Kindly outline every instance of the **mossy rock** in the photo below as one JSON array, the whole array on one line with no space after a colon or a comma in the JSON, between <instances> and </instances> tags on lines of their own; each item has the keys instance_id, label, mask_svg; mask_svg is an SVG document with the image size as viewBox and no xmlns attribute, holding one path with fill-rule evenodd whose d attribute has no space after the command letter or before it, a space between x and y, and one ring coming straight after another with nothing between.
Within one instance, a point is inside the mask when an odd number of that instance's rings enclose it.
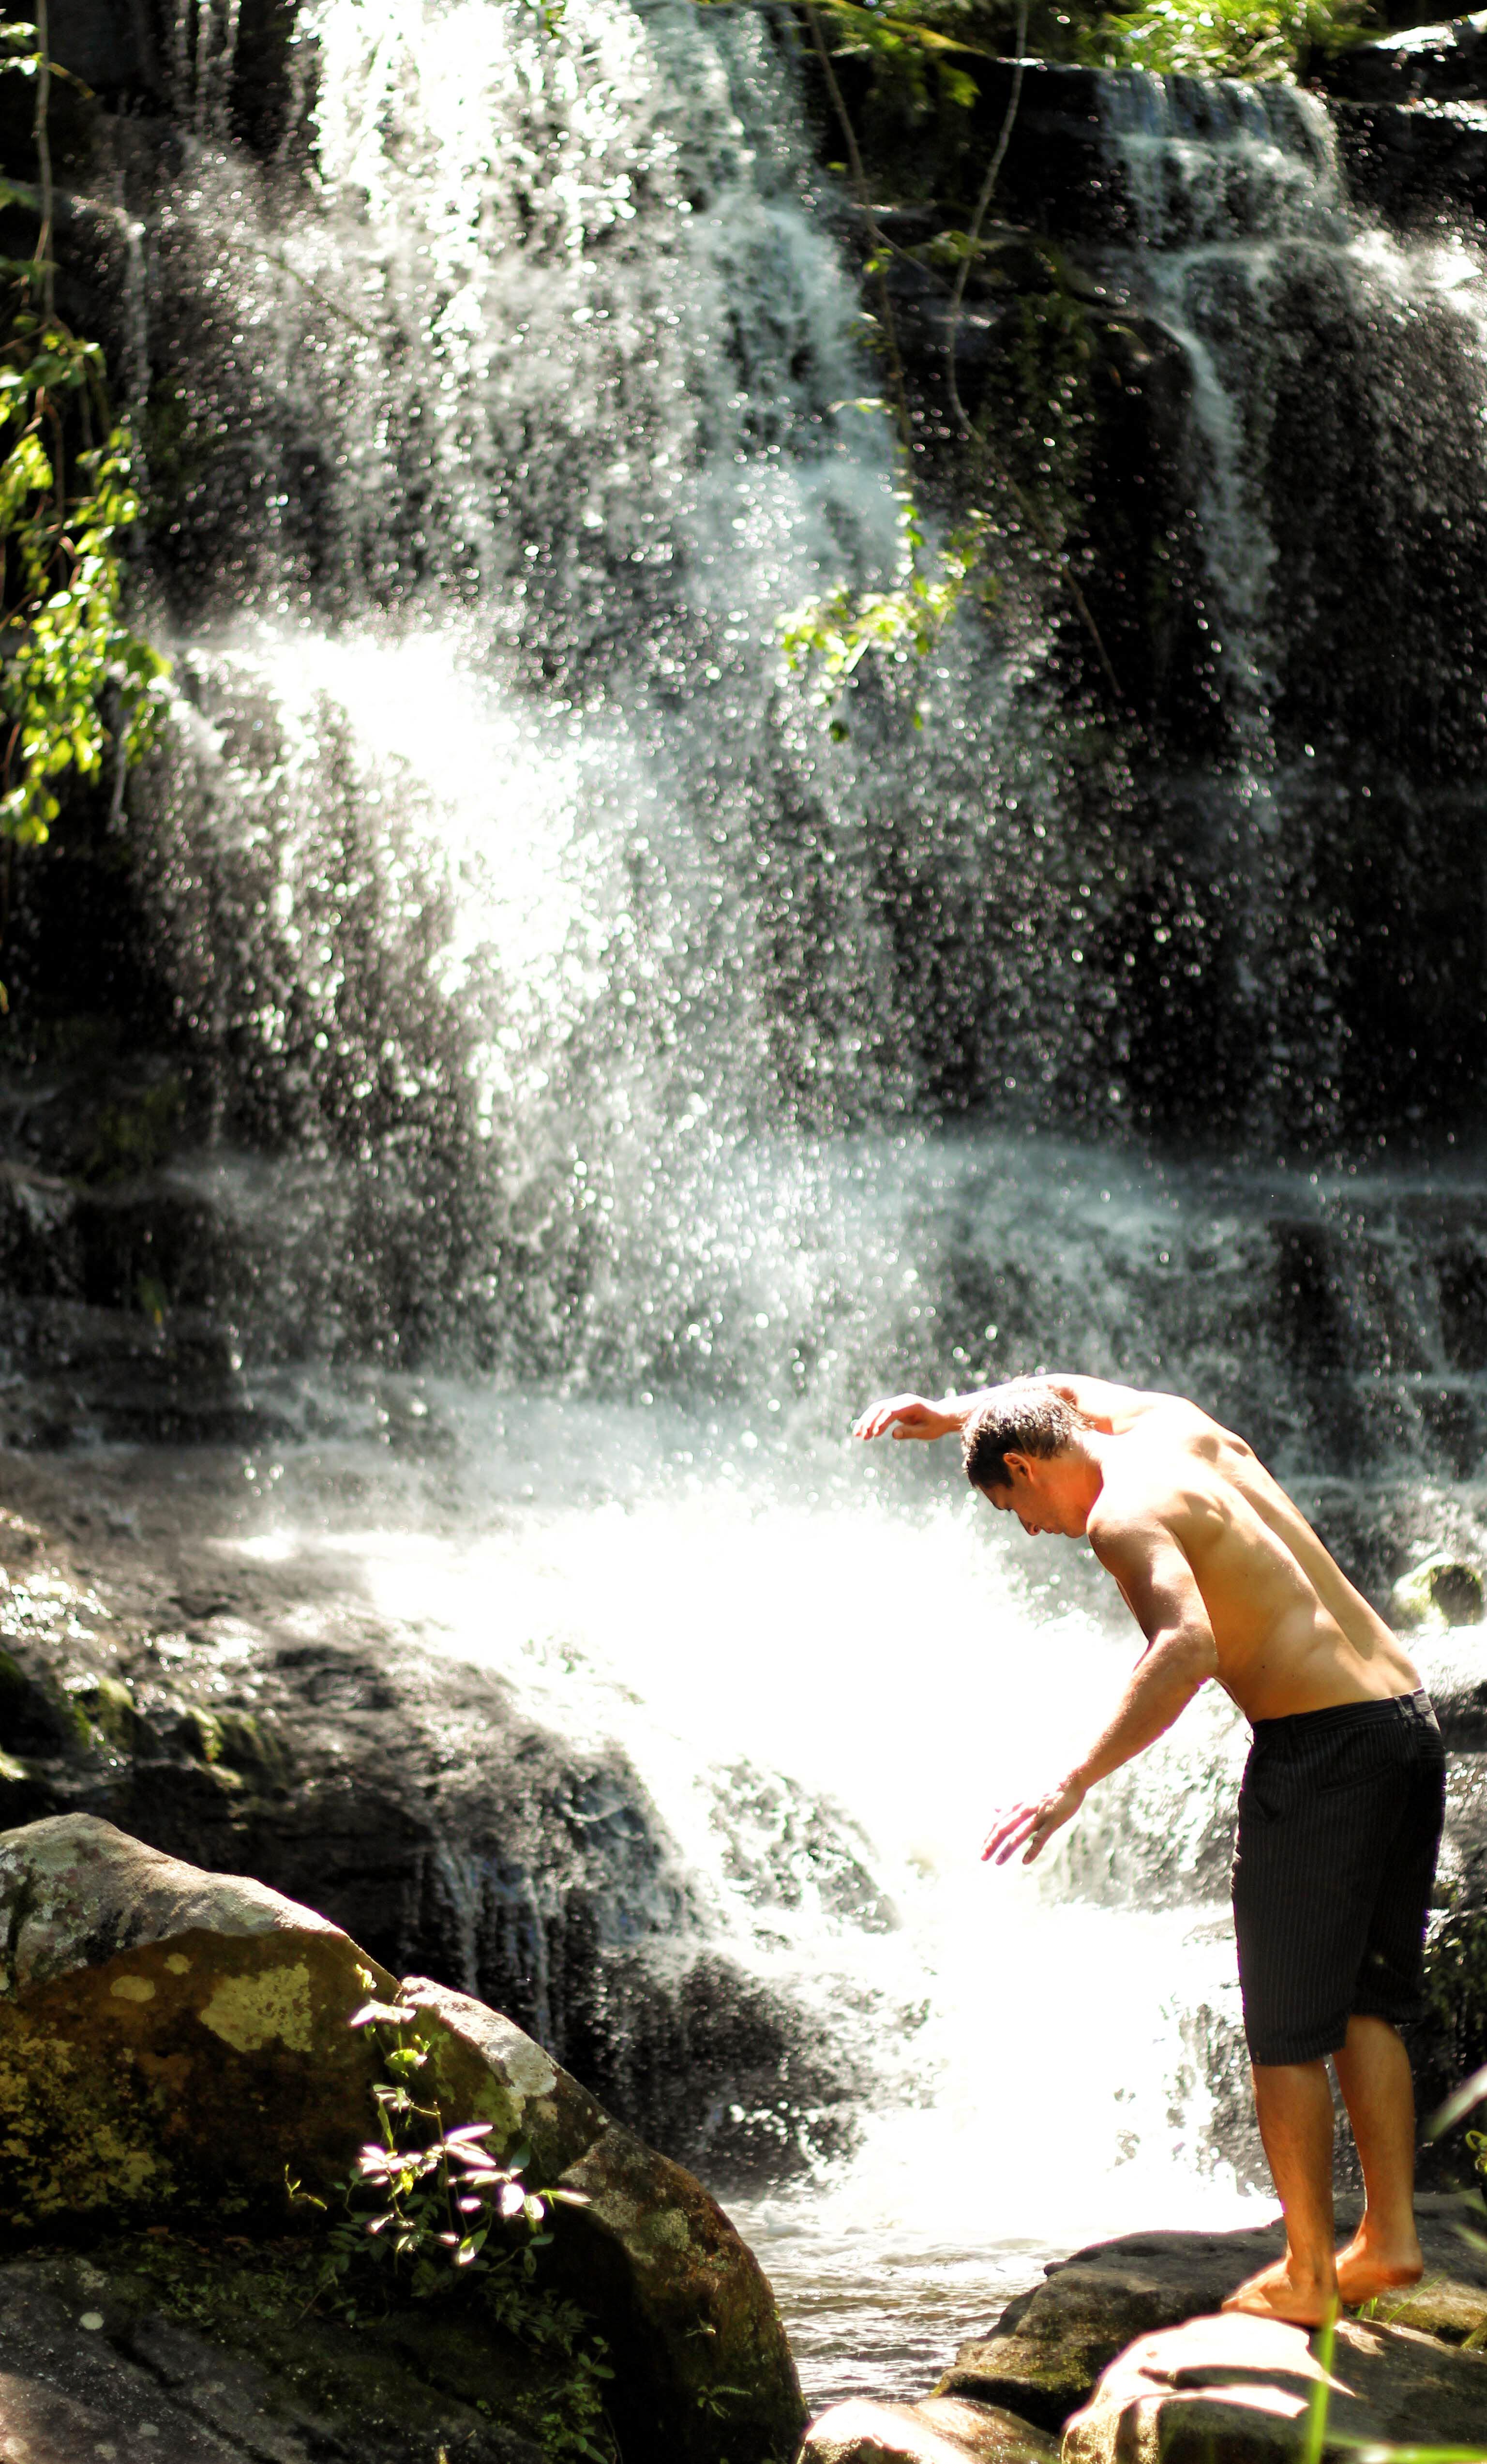
<instances>
[{"instance_id":1,"label":"mossy rock","mask_svg":"<svg viewBox=\"0 0 1487 2464\"><path fill-rule=\"evenodd\" d=\"M62 1686L49 1671L28 1672L8 1651L0 1649L0 1748L22 1756L85 1753L94 1743L85 1702Z\"/></svg>"},{"instance_id":2,"label":"mossy rock","mask_svg":"<svg viewBox=\"0 0 1487 2464\"><path fill-rule=\"evenodd\" d=\"M383 2057L368 2029L348 2024L369 1992L385 2006L401 1989L340 1930L262 1884L166 1859L95 1817L74 1814L0 1836L0 1937L8 1946L0 2000L0 2225L11 2234L152 2226L191 2233L202 2217L239 2219L248 2249L285 2231L291 2177L332 2207L374 2124ZM610 2407L626 2464L787 2464L804 2423L804 2409L775 2302L757 2263L700 2183L621 2126L538 2045L495 2011L421 1979L401 1990L427 2053L418 2096L429 2087L446 2124L485 2121L502 2150L519 2136L531 2146L530 2181L577 2193L543 2261L554 2293L579 2303L607 2343L615 2369ZM348 2370L407 2365L478 2418L513 2352L477 2308L397 2306L380 2323L376 2354L331 2341ZM309 2368L286 2312L281 2264L242 2260L226 2297L221 2267L177 2286L173 2304L206 2324L226 2322L267 2370ZM545 2442L561 2415L562 2377L520 2365ZM449 2462L498 2451L447 2441ZM161 2293L160 2266L140 2260Z\"/></svg>"},{"instance_id":3,"label":"mossy rock","mask_svg":"<svg viewBox=\"0 0 1487 2464\"><path fill-rule=\"evenodd\" d=\"M370 2112L373 2051L346 2023L365 1994L368 1962L339 1929L254 1882L208 1875L144 1849L91 1816L58 1816L0 1837L0 1905L6 1921L7 1961L0 2022L0 2219L15 2231L58 2220L213 2209L230 2200L242 2211L282 2213L286 2167L320 2189L349 2170ZM385 1971L373 1970L380 1990L393 1990Z\"/></svg>"}]
</instances>

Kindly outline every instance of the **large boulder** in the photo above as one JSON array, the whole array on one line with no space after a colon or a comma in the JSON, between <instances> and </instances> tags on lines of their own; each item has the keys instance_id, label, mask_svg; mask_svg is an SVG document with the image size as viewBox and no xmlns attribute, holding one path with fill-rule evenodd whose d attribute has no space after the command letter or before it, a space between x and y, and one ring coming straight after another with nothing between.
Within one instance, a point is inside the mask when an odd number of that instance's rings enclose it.
<instances>
[{"instance_id":1,"label":"large boulder","mask_svg":"<svg viewBox=\"0 0 1487 2464\"><path fill-rule=\"evenodd\" d=\"M156 1853L94 1817L69 1815L0 1835L0 1925L7 1946L0 2011L0 2218L14 2232L73 2220L166 2215L177 2210L282 2211L286 2167L318 2189L348 2170L360 2142L370 2135L373 2047L346 2024L374 1979L383 1992L394 1987L336 1926L250 1880L213 1876Z\"/></svg>"},{"instance_id":2,"label":"large boulder","mask_svg":"<svg viewBox=\"0 0 1487 2464\"><path fill-rule=\"evenodd\" d=\"M1043 2282L1009 2304L992 2329L964 2343L934 2392L998 2407L1057 2433L1090 2398L1102 2375L1132 2342L1214 2311L1246 2277L1279 2255L1283 2242L1279 2223L1270 2227L1217 2234L1174 2232L1133 2234L1088 2248L1048 2269ZM1449 2194L1431 2194L1417 2203L1427 2278L1418 2292L1399 2297L1410 2324L1447 2337L1487 2311L1487 2255L1462 2235L1463 2202Z\"/></svg>"},{"instance_id":3,"label":"large boulder","mask_svg":"<svg viewBox=\"0 0 1487 2464\"><path fill-rule=\"evenodd\" d=\"M343 1932L257 1883L208 1874L148 1849L96 1817L57 1816L0 1837L0 1935L8 1945L0 2014L0 2200L11 2232L84 2221L90 2230L231 2215L240 2229L287 2225L286 2172L323 2196L372 2133L379 2054L369 2035L347 2024L370 1990L385 2003L399 1989ZM587 2204L562 2212L551 2257L556 2283L578 2299L608 2341L617 2368L613 2410L625 2455L764 2464L792 2449L804 2419L793 2365L769 2288L753 2256L699 2183L615 2122L539 2045L497 2013L425 1979L403 1989L446 2123L492 2122L492 2147L529 2143L534 2182L579 2192Z\"/></svg>"},{"instance_id":4,"label":"large boulder","mask_svg":"<svg viewBox=\"0 0 1487 2464\"><path fill-rule=\"evenodd\" d=\"M1057 2464L1058 2444L1007 2412L960 2398L931 2397L911 2405L854 2399L833 2406L811 2424L801 2448L798 2464Z\"/></svg>"},{"instance_id":5,"label":"large boulder","mask_svg":"<svg viewBox=\"0 0 1487 2464\"><path fill-rule=\"evenodd\" d=\"M1234 2315L1199 2318L1133 2343L1104 2374L1089 2405L1069 2422L1063 2438L1063 2464L1280 2464L1319 2451L1308 2436L1314 2407L1324 2400L1326 2429L1320 2454L1334 2459L1388 2440L1487 2453L1487 2359L1406 2328L1346 2321L1339 2326L1329 2371L1304 2330L1275 2321Z\"/></svg>"}]
</instances>

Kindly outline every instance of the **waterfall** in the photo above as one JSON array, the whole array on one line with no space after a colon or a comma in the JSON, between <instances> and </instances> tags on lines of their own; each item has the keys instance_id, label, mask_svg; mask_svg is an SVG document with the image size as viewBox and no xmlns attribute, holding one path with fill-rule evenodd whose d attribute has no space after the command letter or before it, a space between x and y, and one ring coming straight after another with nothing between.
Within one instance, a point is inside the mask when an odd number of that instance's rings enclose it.
<instances>
[{"instance_id":1,"label":"waterfall","mask_svg":"<svg viewBox=\"0 0 1487 2464\"><path fill-rule=\"evenodd\" d=\"M1124 292L1179 349L1189 398L1184 438L1198 539L1200 671L1221 722L1214 757L1194 771L1174 739L1148 792L1157 810L1189 816L1162 833L1201 903L1223 917L1223 972L1204 974L1204 999L1231 983L1236 1032L1251 1055L1244 1117L1261 1147L1284 1145L1305 1122L1345 1138L1390 1083L1407 1121L1452 1114L1429 1045L1436 983L1476 984L1482 942L1476 778L1480 723L1474 643L1482 590L1483 423L1482 269L1478 253L1439 227L1406 243L1360 212L1345 195L1333 122L1320 99L1285 89L1126 74L1104 81L1104 164L1119 202L1109 262ZM1415 1067L1415 1085L1380 1051L1380 1016ZM1479 1036L1464 1036L1454 1084L1472 1086Z\"/></svg>"},{"instance_id":2,"label":"waterfall","mask_svg":"<svg viewBox=\"0 0 1487 2464\"><path fill-rule=\"evenodd\" d=\"M871 580L892 557L891 475L875 424L839 407L867 382L851 335L857 300L776 39L758 16L586 0L553 32L520 10L324 0L298 21L315 168L248 160L192 68L186 157L153 199L147 267L149 471L165 508L151 555L178 646L179 729L139 793L160 963L211 1083L210 1147L193 1173L227 1224L225 1272L251 1358L421 1357L638 1392L691 1383L840 1408L891 1356L921 1376L1048 1347L1199 1383L1276 1434L1335 1446L1337 1408L1309 1358L1297 1395L1290 1291L1298 1244L1355 1289L1354 1248L1379 1252L1343 1173L1232 1180L1211 1203L1247 1335L1225 1367L1200 1328L1205 1282L1163 1229L1176 1199L1126 1164L1061 1167L937 1133L958 1111L1024 1128L1120 1129L1131 1111L1128 889L1148 811L1057 701L1036 627L1000 641L964 626L909 686L929 714L916 735L886 693L833 745L776 649L779 612L845 574ZM1298 736L1296 643L1318 582L1277 518L1277 388L1337 330L1383 329L1373 413L1395 491L1418 495L1412 451L1389 406L1401 345L1429 318L1444 393L1479 451L1478 278L1459 249L1403 253L1346 214L1322 107L1288 92L1106 78L1103 146L1126 206L1112 262L1184 354L1210 666L1225 717L1219 757L1198 769L1170 760L1143 792L1190 815L1177 875L1234 927L1237 1036L1260 1055L1255 1118L1288 1072L1322 1117L1340 1103L1337 938L1317 876L1389 791L1379 762L1345 786ZM1186 979L1209 1028L1225 997L1179 910L1146 939L1180 1045ZM1430 1316L1461 1238L1423 1209L1410 1313ZM1385 1461L1431 1420L1401 1389L1368 1451ZM1408 1373L1458 1380L1450 1339L1422 1320ZM1405 1370L1398 1339L1381 1334L1353 1358L1364 1379ZM1048 1207L1090 1258L1073 1281L1049 1253ZM1111 1174L1148 1221L1134 1253L1101 1228L1127 1223Z\"/></svg>"},{"instance_id":3,"label":"waterfall","mask_svg":"<svg viewBox=\"0 0 1487 2464\"><path fill-rule=\"evenodd\" d=\"M1377 1588L1451 1516L1476 1548L1487 1407L1481 1177L1348 1142L1364 1025L1398 1039L1408 989L1346 991L1335 875L1373 865L1406 805L1428 837L1476 745L1460 652L1437 662L1426 777L1401 705L1318 651L1351 574L1325 561L1334 473L1297 520L1298 368L1371 334L1375 374L1323 396L1359 488L1449 524L1465 605L1483 446L1483 279L1464 243L1403 249L1347 207L1323 108L1301 95L1105 78L1098 146L1117 201L1094 254L1180 360L1213 758L1170 760L1065 687L1055 611L1019 602L1000 633L973 623L858 692L838 743L777 651L779 616L837 582L881 583L896 553L896 477L880 423L848 406L874 391L844 204L816 161L788 35L763 12L661 0L305 0L279 67L248 75L239 11L180 4L168 144L152 157L125 115L105 135L130 237L126 361L154 506L142 592L175 663L175 724L128 794L132 877L188 1079L193 1136L164 1175L212 1223L170 1298L230 1326L240 1389L263 1428L276 1545L339 1549L384 1615L442 1653L496 1667L556 1732L620 1740L687 1856L719 1943L789 1994L864 2082L858 2147L739 2206L785 2291L819 2397L861 2337L890 2393L913 2386L1050 2253L1104 2229L1249 2216L1252 2175L1221 2127L1236 1990L1220 1896L1236 1724L1207 1703L1041 1875L987 1874L975 1854L996 1798L1061 1769L1120 1683L1131 1643L1086 1559L1027 1555L928 1448L850 1449L849 1412L874 1390L1067 1366L1188 1389L1251 1436ZM1137 973L1168 1075L1201 1120L1211 1031L1259 1054L1247 1090L1187 1155L1152 1141ZM1449 433L1453 495L1425 467ZM1211 1160L1236 1117L1244 1159Z\"/></svg>"},{"instance_id":4,"label":"waterfall","mask_svg":"<svg viewBox=\"0 0 1487 2464\"><path fill-rule=\"evenodd\" d=\"M1266 490L1276 353L1289 347L1282 309L1299 266L1338 257L1348 234L1331 125L1323 103L1285 87L1218 85L1129 72L1107 81L1106 142L1129 202L1140 290L1183 355L1190 374L1192 439L1200 458L1196 492L1209 614L1197 619L1227 724L1227 754L1207 784L1210 825L1228 841L1233 876L1240 886L1236 970L1241 1005L1257 1040L1267 1041L1297 989L1279 980L1288 961L1304 965L1310 991L1325 999L1324 971L1284 933L1288 905L1306 889L1305 849L1278 793L1275 707L1281 646L1270 594L1277 551ZM1336 1054L1313 1047L1320 1075L1335 1074Z\"/></svg>"}]
</instances>

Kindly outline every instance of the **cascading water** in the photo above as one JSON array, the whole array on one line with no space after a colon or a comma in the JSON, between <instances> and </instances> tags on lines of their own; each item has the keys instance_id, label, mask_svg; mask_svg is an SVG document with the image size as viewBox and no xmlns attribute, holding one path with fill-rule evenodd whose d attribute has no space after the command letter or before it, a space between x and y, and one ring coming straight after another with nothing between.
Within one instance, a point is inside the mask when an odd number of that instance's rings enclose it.
<instances>
[{"instance_id":1,"label":"cascading water","mask_svg":"<svg viewBox=\"0 0 1487 2464\"><path fill-rule=\"evenodd\" d=\"M1321 253L1336 256L1349 235L1330 122L1322 102L1285 88L1207 86L1134 74L1110 81L1105 139L1129 198L1137 248L1137 281L1160 323L1179 345L1189 373L1202 551L1211 614L1199 619L1227 721L1227 757L1207 775L1202 790L1215 834L1227 842L1239 900L1236 971L1241 1001L1259 1043L1272 1039L1283 1001L1278 979L1295 946L1281 931L1289 905L1304 883L1304 854L1277 798L1276 680L1281 650L1270 599L1276 550L1265 490L1275 352L1286 347L1283 305L1287 285ZM1317 1050L1322 1076L1334 1075L1335 1056ZM1309 952L1315 988L1322 991L1324 974Z\"/></svg>"},{"instance_id":2,"label":"cascading water","mask_svg":"<svg viewBox=\"0 0 1487 2464\"><path fill-rule=\"evenodd\" d=\"M738 2208L781 2283L815 2393L911 2387L1049 2251L1120 2226L1247 2215L1247 2193L1212 2134L1216 2075L1201 2054L1235 1999L1214 1838L1236 1736L1215 1708L1195 1713L1122 1806L1163 1854L1118 1876L1095 1820L1044 1877L986 1873L974 1853L996 1796L1062 1766L1120 1681L1129 1651L1083 1561L1028 1561L932 1457L845 1450L845 1416L874 1387L1067 1365L1192 1388L1346 1519L1357 1483L1476 1469L1486 1425L1474 1297L1487 1273L1476 1184L1327 1168L1173 1166L1099 1140L1126 1117L1116 926L1130 859L1131 779L1059 695L1042 619L1003 639L958 630L912 680L892 673L834 746L774 647L779 612L826 584L891 562L895 506L854 337L857 288L803 131L792 60L762 14L568 0L560 17L460 0L317 0L302 10L272 160L251 160L234 135L231 27L201 9L176 60L176 152L153 186L120 135L120 179L148 187L137 358L156 521L149 583L177 648L177 729L133 798L141 879L204 1105L200 1154L173 1167L226 1228L186 1298L234 1319L249 1395L278 1437L277 1546L312 1520L304 1453L330 1428L362 1490L333 1521L383 1611L451 1656L491 1662L564 1735L619 1737L689 1859L720 1942L796 1996L864 2083L857 2152ZM1264 401L1302 275L1405 299L1397 254L1348 220L1319 108L1295 98L1111 80L1104 143L1133 203L1120 263L1184 355L1222 758L1172 790L1201 803L1237 903L1243 1013L1270 1054L1250 1124L1260 1134L1280 1061L1338 1075L1323 940L1291 929L1314 893L1314 842L1299 833ZM357 1436L342 1370L370 1359L409 1375L448 1463L413 1498ZM1476 335L1461 319L1452 383L1483 399Z\"/></svg>"}]
</instances>

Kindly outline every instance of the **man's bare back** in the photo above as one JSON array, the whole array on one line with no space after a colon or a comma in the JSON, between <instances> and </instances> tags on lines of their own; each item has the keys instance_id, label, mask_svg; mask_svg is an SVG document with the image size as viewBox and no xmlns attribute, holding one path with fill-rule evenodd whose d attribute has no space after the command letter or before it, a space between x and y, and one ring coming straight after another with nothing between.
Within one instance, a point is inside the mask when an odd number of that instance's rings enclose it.
<instances>
[{"instance_id":1,"label":"man's bare back","mask_svg":"<svg viewBox=\"0 0 1487 2464\"><path fill-rule=\"evenodd\" d=\"M1299 1509L1245 1441L1186 1399L1067 1373L1034 1380L1069 1404L1082 1425L1089 1496L1082 1520L1080 1484L1062 1514L1063 1498L995 1493L990 1502L1016 1514L1027 1531L1086 1537L1150 1640L1151 1576L1177 1595L1195 1589L1214 1642L1214 1675L1251 1721L1411 1692L1421 1681L1394 1636L1344 1574ZM990 1389L931 1402L905 1395L872 1406L856 1423L857 1436L933 1439L962 1429Z\"/></svg>"}]
</instances>

